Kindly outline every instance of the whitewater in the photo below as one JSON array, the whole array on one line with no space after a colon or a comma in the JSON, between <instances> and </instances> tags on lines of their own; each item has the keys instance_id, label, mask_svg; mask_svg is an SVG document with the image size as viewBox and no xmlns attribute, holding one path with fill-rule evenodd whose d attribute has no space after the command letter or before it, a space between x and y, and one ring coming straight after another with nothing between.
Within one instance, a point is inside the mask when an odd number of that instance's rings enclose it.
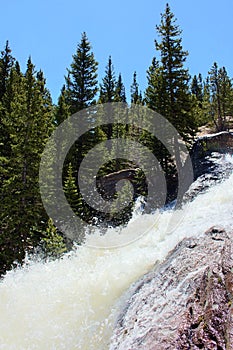
<instances>
[{"instance_id":1,"label":"whitewater","mask_svg":"<svg viewBox=\"0 0 233 350\"><path fill-rule=\"evenodd\" d=\"M177 243L185 237L198 236L214 225L221 226L228 230L232 230L233 222L233 174L227 180L212 187L206 192L197 196L192 202L185 204L183 208L175 212L171 209L150 215L137 215L125 231L127 236L133 235L136 228L140 231L141 235L125 244L118 246L113 244L119 239L119 231L110 229L103 238L98 231L87 240L87 245L79 246L59 260L46 262L30 259L26 261L23 267L9 272L0 282L0 349L13 350L72 350L76 349L89 350L108 350L112 331L121 307L121 298L133 282L150 270L157 261L162 261L170 250L174 248ZM169 222L175 223L176 214L178 218L177 223L171 231ZM104 239L105 248L101 247L101 243ZM124 238L124 229L120 234ZM105 246L109 240L109 249Z\"/></svg>"}]
</instances>

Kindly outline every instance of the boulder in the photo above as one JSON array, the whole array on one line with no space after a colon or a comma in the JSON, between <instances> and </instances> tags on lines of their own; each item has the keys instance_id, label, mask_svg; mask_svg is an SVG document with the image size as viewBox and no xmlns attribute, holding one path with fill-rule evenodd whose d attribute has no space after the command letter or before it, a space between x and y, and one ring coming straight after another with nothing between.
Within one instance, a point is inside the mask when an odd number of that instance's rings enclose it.
<instances>
[{"instance_id":1,"label":"boulder","mask_svg":"<svg viewBox=\"0 0 233 350\"><path fill-rule=\"evenodd\" d=\"M233 263L232 259L233 249L232 239L233 233L220 228L213 227L204 234L196 238L185 239L176 246L162 263L156 265L154 269L133 285L123 298L120 307L122 311L118 318L110 344L109 350L136 350L215 349L233 349L233 311L232 307L233 293Z\"/></svg>"}]
</instances>

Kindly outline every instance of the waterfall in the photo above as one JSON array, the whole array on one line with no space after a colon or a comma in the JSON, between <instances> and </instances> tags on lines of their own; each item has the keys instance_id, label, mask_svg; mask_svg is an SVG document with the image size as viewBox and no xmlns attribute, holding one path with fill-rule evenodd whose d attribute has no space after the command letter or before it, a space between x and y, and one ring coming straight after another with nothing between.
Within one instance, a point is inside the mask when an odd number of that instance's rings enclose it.
<instances>
[{"instance_id":1,"label":"waterfall","mask_svg":"<svg viewBox=\"0 0 233 350\"><path fill-rule=\"evenodd\" d=\"M184 237L199 235L213 225L220 225L232 230L233 222L233 199L232 195L233 181L233 175L228 179L212 187L205 193L200 194L191 202L175 213L170 209L154 213L153 215L142 215L138 212L129 225L119 233L117 229L109 229L105 236L101 236L98 231L87 240L87 246L79 246L59 260L46 262L34 259L27 260L23 266L9 272L0 282L0 350L14 350L72 350L76 349L87 350L107 350L116 318L119 312L121 296L126 292L131 283L135 281L152 267L156 261L162 261L168 252ZM129 236L134 233L136 227L142 234L136 239L132 239L129 243L114 247L114 242L125 234ZM179 220L173 230L168 230L168 224L174 215L178 214ZM105 248L101 248L102 241Z\"/></svg>"}]
</instances>

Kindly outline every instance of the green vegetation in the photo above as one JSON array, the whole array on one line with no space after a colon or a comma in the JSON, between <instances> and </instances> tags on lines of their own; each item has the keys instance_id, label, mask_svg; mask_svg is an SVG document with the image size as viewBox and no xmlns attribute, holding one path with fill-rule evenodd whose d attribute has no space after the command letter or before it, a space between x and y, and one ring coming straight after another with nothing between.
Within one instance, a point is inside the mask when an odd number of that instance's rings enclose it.
<instances>
[{"instance_id":1,"label":"green vegetation","mask_svg":"<svg viewBox=\"0 0 233 350\"><path fill-rule=\"evenodd\" d=\"M1 53L0 60L0 194L1 201L0 222L0 275L13 266L14 262L22 262L26 252L33 252L37 247L41 247L47 256L58 257L73 245L64 238L43 208L38 183L40 158L47 140L54 129L72 114L93 105L108 102L127 102L124 81L121 74L116 77L111 56L109 56L104 77L100 80L97 74L98 63L96 60L86 33L83 33L66 76L58 102L54 105L46 85L46 81L42 71L37 71L30 57L28 61L26 71L22 72L19 64L13 56L8 41ZM159 39L155 41L155 55L147 72L148 85L144 93L140 91L136 72L132 72L133 79L130 89L130 99L129 104L144 105L161 114L170 121L190 148L199 127L208 124L217 131L228 130L229 117L233 116L233 93L232 80L228 75L225 67L221 67L215 62L204 79L200 73L191 77L185 64L188 52L183 49L181 31L168 3L156 29ZM79 166L89 151L102 141L118 138L130 139L141 142L155 154L167 176L168 181L176 175L176 167L167 150L159 141L143 130L138 130L130 124L130 114L128 123L110 124L91 129L76 141L66 158L63 171L63 183L65 195L75 214L83 218L90 224L96 218L105 225L126 223L131 214L132 202L128 204L127 209L123 212L117 213L114 207L109 215L93 209L83 200L78 184ZM124 159L113 159L101 167L97 178L126 169L136 169L138 165ZM137 169L132 183L135 189L134 198L147 193L146 179L141 169ZM118 199L115 189L110 194L100 189L101 196L109 200ZM103 158L105 153L114 154L114 143L111 149L101 148ZM126 203L128 199L129 187L124 184ZM54 146L59 150L64 147L63 143ZM170 140L175 146L176 140ZM85 234L80 231L80 238ZM86 186L90 185L87 178Z\"/></svg>"}]
</instances>

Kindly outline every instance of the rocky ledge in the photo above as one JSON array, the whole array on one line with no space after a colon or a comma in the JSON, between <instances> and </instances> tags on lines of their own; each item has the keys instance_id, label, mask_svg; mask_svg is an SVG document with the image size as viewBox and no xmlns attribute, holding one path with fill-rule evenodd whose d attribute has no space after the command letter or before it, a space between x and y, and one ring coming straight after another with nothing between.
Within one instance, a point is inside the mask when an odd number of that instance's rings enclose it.
<instances>
[{"instance_id":1,"label":"rocky ledge","mask_svg":"<svg viewBox=\"0 0 233 350\"><path fill-rule=\"evenodd\" d=\"M117 321L109 350L142 350L209 349L226 350L233 349L233 310L232 306L233 294L233 245L232 241L233 233L220 228L213 227L204 234L196 238L183 239L170 253L164 262L155 266L153 270L132 286L125 296L121 306L122 312Z\"/></svg>"}]
</instances>

